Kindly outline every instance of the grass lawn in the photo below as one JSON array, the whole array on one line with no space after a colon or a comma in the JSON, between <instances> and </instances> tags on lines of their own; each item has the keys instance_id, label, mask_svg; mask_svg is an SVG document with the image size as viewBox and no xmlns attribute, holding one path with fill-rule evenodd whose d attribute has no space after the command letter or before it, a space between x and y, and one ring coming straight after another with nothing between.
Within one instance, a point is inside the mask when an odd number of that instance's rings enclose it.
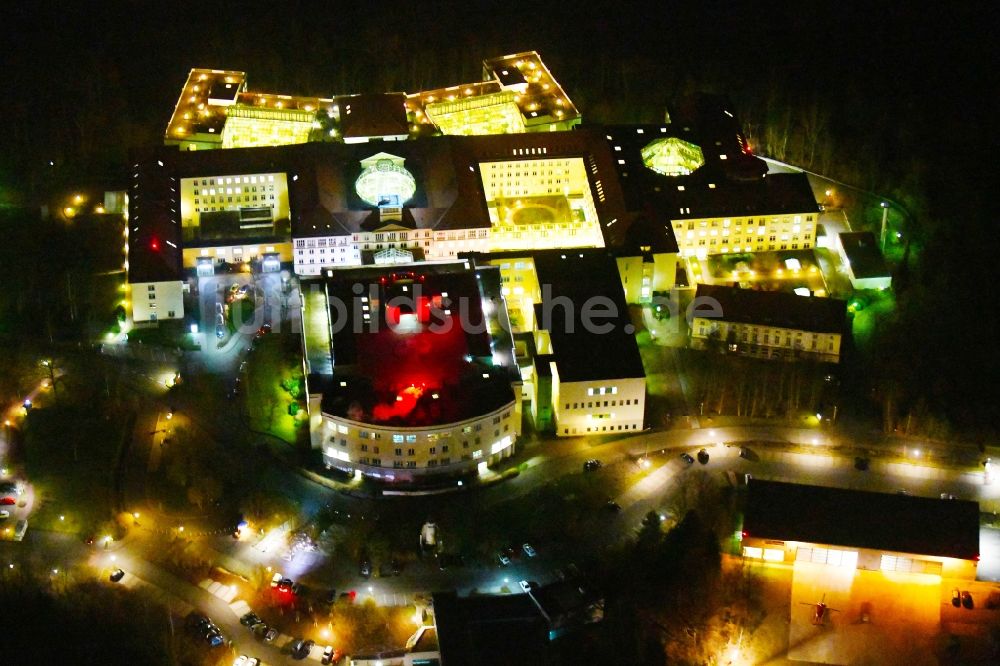
<instances>
[{"instance_id":1,"label":"grass lawn","mask_svg":"<svg viewBox=\"0 0 1000 666\"><path fill-rule=\"evenodd\" d=\"M863 290L855 292L855 294L848 304L860 303L863 307L859 310L855 308L852 331L855 344L860 350L869 351L877 325L880 321L892 316L896 305L894 294L890 291Z\"/></svg>"},{"instance_id":2,"label":"grass lawn","mask_svg":"<svg viewBox=\"0 0 1000 666\"><path fill-rule=\"evenodd\" d=\"M126 419L105 419L96 413L77 407L51 407L32 410L27 417L25 427L25 460L28 476L36 490L36 508L31 521L41 528L71 531L91 531L112 517L112 472L118 450L128 424Z\"/></svg>"},{"instance_id":3,"label":"grass lawn","mask_svg":"<svg viewBox=\"0 0 1000 666\"><path fill-rule=\"evenodd\" d=\"M185 323L181 320L158 321L155 326L134 328L128 332L128 339L130 344L139 344L159 346L174 349L178 348L187 349L195 349Z\"/></svg>"},{"instance_id":4,"label":"grass lawn","mask_svg":"<svg viewBox=\"0 0 1000 666\"><path fill-rule=\"evenodd\" d=\"M258 340L248 362L248 383L246 399L251 428L272 434L292 444L296 443L303 430L305 421L290 414L290 405L297 403L304 412L303 396L293 396L285 387L301 381L301 367L297 338L291 335L269 334Z\"/></svg>"}]
</instances>

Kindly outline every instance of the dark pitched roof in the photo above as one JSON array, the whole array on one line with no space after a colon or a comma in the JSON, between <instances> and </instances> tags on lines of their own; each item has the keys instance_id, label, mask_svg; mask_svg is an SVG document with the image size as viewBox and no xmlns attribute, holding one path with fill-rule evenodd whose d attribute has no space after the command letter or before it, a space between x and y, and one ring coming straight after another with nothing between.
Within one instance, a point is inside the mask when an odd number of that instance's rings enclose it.
<instances>
[{"instance_id":1,"label":"dark pitched roof","mask_svg":"<svg viewBox=\"0 0 1000 666\"><path fill-rule=\"evenodd\" d=\"M822 333L842 333L845 327L846 313L846 302L837 299L803 296L785 292L775 292L714 285L698 284L696 298L713 299L721 308L721 316L717 318L723 321L776 327ZM700 306L695 311L694 316L713 318L707 314L708 310Z\"/></svg>"},{"instance_id":2,"label":"dark pitched roof","mask_svg":"<svg viewBox=\"0 0 1000 666\"><path fill-rule=\"evenodd\" d=\"M437 593L432 596L440 652L443 666L520 666L524 664L548 664L548 628L543 618L529 596L524 594L508 595L459 597L454 593Z\"/></svg>"},{"instance_id":3,"label":"dark pitched roof","mask_svg":"<svg viewBox=\"0 0 1000 666\"><path fill-rule=\"evenodd\" d=\"M697 127L664 123L651 125L606 126L600 129L608 142L613 155L629 211L652 210L665 219L678 219L818 212L818 207L806 174L798 173L765 175L767 167L761 160L742 150L742 145L734 133L716 138L714 131L700 132ZM642 158L642 149L653 141L667 138L676 138L698 146L704 158L704 165L685 176L666 176L648 169Z\"/></svg>"},{"instance_id":4,"label":"dark pitched roof","mask_svg":"<svg viewBox=\"0 0 1000 666\"><path fill-rule=\"evenodd\" d=\"M161 147L154 156L167 166L154 171L143 165L144 174L169 191L171 178L202 177L267 172L287 172L293 237L347 235L364 230L375 208L358 197L354 184L361 171L361 160L383 151L404 159L404 166L413 176L417 186L413 198L404 204L404 223L418 229L440 230L486 228L491 225L480 174L480 162L515 159L515 155L537 155L544 158L579 157L585 161L597 212L608 245L620 244L627 229L625 207L606 143L601 135L585 130L486 136L441 136L386 143L308 143L288 146L196 151L179 151L176 146Z\"/></svg>"},{"instance_id":5,"label":"dark pitched roof","mask_svg":"<svg viewBox=\"0 0 1000 666\"><path fill-rule=\"evenodd\" d=\"M134 177L129 193L128 279L130 283L173 281L181 278L182 254L180 227L175 212L179 207L176 193L173 189L168 165L161 160L146 158L134 165Z\"/></svg>"},{"instance_id":6,"label":"dark pitched roof","mask_svg":"<svg viewBox=\"0 0 1000 666\"><path fill-rule=\"evenodd\" d=\"M890 276L890 272L879 249L875 236L870 232L848 232L838 234L839 241L849 262L851 271L856 279Z\"/></svg>"},{"instance_id":7,"label":"dark pitched roof","mask_svg":"<svg viewBox=\"0 0 1000 666\"><path fill-rule=\"evenodd\" d=\"M979 506L977 502L938 499L767 481L752 479L749 484L743 530L750 536L768 539L790 540L924 555L974 559L979 556Z\"/></svg>"},{"instance_id":8,"label":"dark pitched roof","mask_svg":"<svg viewBox=\"0 0 1000 666\"><path fill-rule=\"evenodd\" d=\"M671 219L813 213L819 210L806 173L784 173L768 175L757 180L743 181L721 180L714 183L714 188L705 183L690 179L686 183L682 177L676 185L669 186L663 191L668 202L668 212Z\"/></svg>"},{"instance_id":9,"label":"dark pitched roof","mask_svg":"<svg viewBox=\"0 0 1000 666\"><path fill-rule=\"evenodd\" d=\"M570 580L565 580L538 587L532 591L531 595L540 610L550 623L557 623L571 616L577 616L585 614L591 605L602 602L601 595L589 586L578 581Z\"/></svg>"}]
</instances>

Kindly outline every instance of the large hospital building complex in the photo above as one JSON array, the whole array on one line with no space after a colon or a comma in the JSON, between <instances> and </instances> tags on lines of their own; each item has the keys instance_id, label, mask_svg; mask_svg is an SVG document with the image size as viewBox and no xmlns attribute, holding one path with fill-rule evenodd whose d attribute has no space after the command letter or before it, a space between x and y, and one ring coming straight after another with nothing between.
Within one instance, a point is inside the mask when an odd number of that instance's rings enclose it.
<instances>
[{"instance_id":1,"label":"large hospital building complex","mask_svg":"<svg viewBox=\"0 0 1000 666\"><path fill-rule=\"evenodd\" d=\"M809 249L816 243L819 209L804 173L771 174L750 148L727 100L704 96L656 125L589 126L536 52L527 52L484 61L482 80L429 91L311 97L253 91L244 72L192 69L167 126L164 145L134 161L129 191L127 254L132 319L137 323L191 319L201 280L235 270L294 273L302 295L304 364L308 380L311 440L329 466L389 480L464 474L512 453L524 421L561 436L637 431L645 426L645 376L627 309L690 283L685 262L717 254ZM596 294L614 311L602 333L586 330L579 318ZM837 305L825 309L830 328L837 329ZM482 325L459 326L459 314ZM837 361L824 341L824 361ZM753 308L739 324L753 326ZM454 322L446 335L436 328Z\"/></svg>"}]
</instances>

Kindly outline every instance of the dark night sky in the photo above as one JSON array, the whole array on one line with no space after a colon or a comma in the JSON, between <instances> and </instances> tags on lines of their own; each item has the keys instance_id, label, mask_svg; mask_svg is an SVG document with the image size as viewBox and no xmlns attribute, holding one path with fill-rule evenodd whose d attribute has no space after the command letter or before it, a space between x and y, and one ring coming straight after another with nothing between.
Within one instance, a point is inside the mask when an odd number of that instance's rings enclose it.
<instances>
[{"instance_id":1,"label":"dark night sky","mask_svg":"<svg viewBox=\"0 0 1000 666\"><path fill-rule=\"evenodd\" d=\"M52 112L64 124L75 107L87 109L93 98L107 98L106 113L128 115L130 144L154 140L164 126L186 72L192 65L248 70L252 87L327 95L337 92L345 69L359 70L356 84L376 91L385 82L406 88L457 83L455 76L475 76L482 56L527 49L539 49L571 95L592 85L600 58L642 63L634 85L648 86L650 98L665 98L684 82L725 88L739 98L742 87L760 86L762 76L777 77L788 90L825 94L840 117L891 114L935 143L968 126L970 109L959 100L986 90L987 40L986 5L921 12L914 3L797 3L661 2L543 3L474 2L289 2L188 2L22 3L3 20L5 113L18 139L14 146L48 147L55 138L44 117Z\"/></svg>"}]
</instances>

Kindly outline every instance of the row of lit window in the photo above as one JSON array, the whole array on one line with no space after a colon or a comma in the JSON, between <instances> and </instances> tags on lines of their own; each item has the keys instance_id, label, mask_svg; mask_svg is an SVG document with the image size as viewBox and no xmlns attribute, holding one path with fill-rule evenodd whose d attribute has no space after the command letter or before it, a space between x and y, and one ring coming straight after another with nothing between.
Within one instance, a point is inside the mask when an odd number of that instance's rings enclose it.
<instances>
[{"instance_id":1,"label":"row of lit window","mask_svg":"<svg viewBox=\"0 0 1000 666\"><path fill-rule=\"evenodd\" d=\"M408 434L394 433L392 436L393 443L416 443L418 435L414 434ZM361 439L381 439L383 433L376 431L359 430L358 435ZM451 433L428 433L423 437L428 441L434 441L451 437ZM464 426L461 431L464 434L468 434L481 431L484 426L480 423ZM498 416L493 417L493 425L499 424L502 419L510 418L511 412L507 411ZM349 434L351 429L347 426L342 424L337 424L336 429L339 434ZM443 293L443 297L447 297L447 293Z\"/></svg>"},{"instance_id":2,"label":"row of lit window","mask_svg":"<svg viewBox=\"0 0 1000 666\"><path fill-rule=\"evenodd\" d=\"M584 430L588 433L595 432L608 432L634 430L638 430L638 424L633 423L631 424L625 424L614 426L598 426L588 427ZM563 428L563 434L566 435L570 434L570 428ZM575 434L578 432L578 428L573 428L571 433Z\"/></svg>"},{"instance_id":3,"label":"row of lit window","mask_svg":"<svg viewBox=\"0 0 1000 666\"><path fill-rule=\"evenodd\" d=\"M254 193L259 189L255 186L244 188L238 186L234 188L229 187L225 188L218 188L218 193L214 187L205 190L195 189L193 192L194 196L209 195L214 197L217 193L220 195L235 195ZM261 185L260 192L274 191L274 185Z\"/></svg>"},{"instance_id":4,"label":"row of lit window","mask_svg":"<svg viewBox=\"0 0 1000 666\"><path fill-rule=\"evenodd\" d=\"M586 403L581 402L577 403L565 403L565 410L576 409L590 409L594 408L619 406L638 405L639 399L626 399L620 401L616 400L608 401L603 401L603 406L601 401L589 401ZM599 415L593 415L594 418L599 418Z\"/></svg>"},{"instance_id":5,"label":"row of lit window","mask_svg":"<svg viewBox=\"0 0 1000 666\"><path fill-rule=\"evenodd\" d=\"M241 198L236 196L236 203L241 203L256 202L265 203L269 201L273 202L275 198L274 194L268 195L258 195L245 195ZM206 197L204 200L195 198L194 203L197 206L203 203L210 204L233 203L234 197L230 196L223 201L224 197L220 196L218 197Z\"/></svg>"},{"instance_id":6,"label":"row of lit window","mask_svg":"<svg viewBox=\"0 0 1000 666\"><path fill-rule=\"evenodd\" d=\"M700 220L702 221L689 220L686 223L688 229L694 229L697 221L698 226L702 228L707 227L710 223L712 227L718 227L720 220ZM786 219L781 219L771 218L770 224L781 224L786 225L793 224L797 225L801 224L801 216L795 215L792 222ZM746 226L758 225L762 226L768 223L767 218L760 218L756 223L753 218L748 218L745 223ZM721 223L723 227L729 227L731 223L735 226L741 226L743 223L741 219L736 219L734 223L731 219L722 219ZM685 221L675 221L673 226L677 229L681 229L685 225ZM806 222L813 222L813 216L809 214L806 218Z\"/></svg>"},{"instance_id":7,"label":"row of lit window","mask_svg":"<svg viewBox=\"0 0 1000 666\"><path fill-rule=\"evenodd\" d=\"M214 185L228 185L236 183L253 184L258 183L258 178L260 183L270 182L274 182L274 175L265 176L255 176L242 176L211 178L201 179L201 186ZM194 184L198 185L198 179L196 179Z\"/></svg>"}]
</instances>

